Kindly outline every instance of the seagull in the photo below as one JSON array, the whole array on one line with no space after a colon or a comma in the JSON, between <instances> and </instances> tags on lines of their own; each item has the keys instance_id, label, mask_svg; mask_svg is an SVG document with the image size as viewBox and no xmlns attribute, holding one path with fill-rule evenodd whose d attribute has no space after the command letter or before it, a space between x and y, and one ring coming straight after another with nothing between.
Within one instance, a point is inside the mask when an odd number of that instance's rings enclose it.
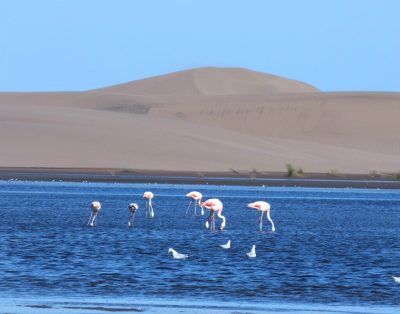
<instances>
[{"instance_id":1,"label":"seagull","mask_svg":"<svg viewBox=\"0 0 400 314\"><path fill-rule=\"evenodd\" d=\"M245 254L250 258L254 258L256 257L256 253L255 249L256 247L257 246L253 245L251 251Z\"/></svg>"},{"instance_id":2,"label":"seagull","mask_svg":"<svg viewBox=\"0 0 400 314\"><path fill-rule=\"evenodd\" d=\"M229 241L225 244L218 245L222 248L225 249L229 249L231 246L231 240L227 240Z\"/></svg>"},{"instance_id":3,"label":"seagull","mask_svg":"<svg viewBox=\"0 0 400 314\"><path fill-rule=\"evenodd\" d=\"M187 254L182 254L175 251L174 249L170 248L169 247L168 253L172 253L174 259L185 259L189 257Z\"/></svg>"},{"instance_id":4,"label":"seagull","mask_svg":"<svg viewBox=\"0 0 400 314\"><path fill-rule=\"evenodd\" d=\"M395 283L400 284L400 277L398 277L392 276L392 277L395 282Z\"/></svg>"}]
</instances>

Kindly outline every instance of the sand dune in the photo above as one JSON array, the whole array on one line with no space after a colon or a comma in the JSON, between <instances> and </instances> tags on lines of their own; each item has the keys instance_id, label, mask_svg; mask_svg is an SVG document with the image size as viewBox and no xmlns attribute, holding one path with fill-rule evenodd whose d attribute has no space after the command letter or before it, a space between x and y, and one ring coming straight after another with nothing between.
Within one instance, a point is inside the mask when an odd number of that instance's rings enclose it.
<instances>
[{"instance_id":1,"label":"sand dune","mask_svg":"<svg viewBox=\"0 0 400 314\"><path fill-rule=\"evenodd\" d=\"M1 144L0 167L63 167L112 168L184 171L284 171L287 162L301 166L305 172L325 172L335 169L345 173L396 172L400 171L400 124L397 120L400 115L400 93L325 93L307 84L270 75L242 69L199 68L84 92L36 93L0 93L0 140Z\"/></svg>"}]
</instances>

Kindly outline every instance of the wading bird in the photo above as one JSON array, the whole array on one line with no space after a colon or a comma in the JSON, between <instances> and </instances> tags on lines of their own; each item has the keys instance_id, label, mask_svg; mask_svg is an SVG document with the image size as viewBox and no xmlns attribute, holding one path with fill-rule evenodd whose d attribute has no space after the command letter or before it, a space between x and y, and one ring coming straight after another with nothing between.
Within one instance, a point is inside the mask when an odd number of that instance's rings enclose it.
<instances>
[{"instance_id":1,"label":"wading bird","mask_svg":"<svg viewBox=\"0 0 400 314\"><path fill-rule=\"evenodd\" d=\"M152 199L154 198L154 194L152 192L146 191L143 196L146 200L146 207L148 211L146 213L146 217L147 215L151 218L154 218L154 210L152 206Z\"/></svg>"},{"instance_id":2,"label":"wading bird","mask_svg":"<svg viewBox=\"0 0 400 314\"><path fill-rule=\"evenodd\" d=\"M189 257L188 255L179 253L174 250L175 249L169 248L168 252L169 253L167 254L172 253L173 258L176 259L185 259Z\"/></svg>"},{"instance_id":3,"label":"wading bird","mask_svg":"<svg viewBox=\"0 0 400 314\"><path fill-rule=\"evenodd\" d=\"M92 212L88 222L88 225L92 226L92 227L96 225L96 221L97 215L101 208L101 206L100 202L96 201L93 201L91 204Z\"/></svg>"},{"instance_id":4,"label":"wading bird","mask_svg":"<svg viewBox=\"0 0 400 314\"><path fill-rule=\"evenodd\" d=\"M202 203L201 202L201 206L203 206L208 209L209 209L210 213L210 214L206 221L205 226L208 230L209 227L212 231L215 231L215 213L217 213L217 216L222 220L220 228L220 231L224 229L226 225L226 220L224 216L222 214L223 206L222 202L218 199L209 199Z\"/></svg>"},{"instance_id":5,"label":"wading bird","mask_svg":"<svg viewBox=\"0 0 400 314\"><path fill-rule=\"evenodd\" d=\"M135 217L135 214L136 212L139 207L136 203L131 203L129 206L130 213L131 213L128 220L128 227L129 227L133 226L133 222Z\"/></svg>"},{"instance_id":6,"label":"wading bird","mask_svg":"<svg viewBox=\"0 0 400 314\"><path fill-rule=\"evenodd\" d=\"M266 202L262 201L255 201L257 202L250 203L246 206L249 208L253 208L261 212L261 215L259 219L259 223L260 231L262 231L263 223L262 219L265 212L267 213L267 219L271 222L272 228L272 232L275 232L275 227L273 222L270 216L270 204Z\"/></svg>"},{"instance_id":7,"label":"wading bird","mask_svg":"<svg viewBox=\"0 0 400 314\"><path fill-rule=\"evenodd\" d=\"M245 254L250 258L255 258L256 256L256 247L257 246L253 245L251 251Z\"/></svg>"},{"instance_id":8,"label":"wading bird","mask_svg":"<svg viewBox=\"0 0 400 314\"><path fill-rule=\"evenodd\" d=\"M201 215L204 215L204 210L202 206L201 205L202 195L201 193L196 191L189 192L191 193L186 194L186 196L191 198L191 200L186 211L186 216L188 213L193 200L194 202L194 209L195 217L197 214L197 205L199 205L201 209Z\"/></svg>"},{"instance_id":9,"label":"wading bird","mask_svg":"<svg viewBox=\"0 0 400 314\"><path fill-rule=\"evenodd\" d=\"M229 241L225 244L218 245L222 248L225 249L230 249L231 245L231 240L227 240Z\"/></svg>"}]
</instances>

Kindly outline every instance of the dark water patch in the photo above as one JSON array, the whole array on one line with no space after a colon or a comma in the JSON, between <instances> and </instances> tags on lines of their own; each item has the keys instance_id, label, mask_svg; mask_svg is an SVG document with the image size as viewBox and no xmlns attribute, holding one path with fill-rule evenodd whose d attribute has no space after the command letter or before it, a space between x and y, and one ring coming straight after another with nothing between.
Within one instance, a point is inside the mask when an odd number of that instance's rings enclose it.
<instances>
[{"instance_id":1,"label":"dark water patch","mask_svg":"<svg viewBox=\"0 0 400 314\"><path fill-rule=\"evenodd\" d=\"M19 305L17 306L26 307L38 309L52 309L53 307L49 305Z\"/></svg>"},{"instance_id":2,"label":"dark water patch","mask_svg":"<svg viewBox=\"0 0 400 314\"><path fill-rule=\"evenodd\" d=\"M91 310L109 312L144 312L144 310L139 308L117 308L111 307L93 306L94 307L88 306L67 306L62 308L66 309L83 310Z\"/></svg>"}]
</instances>

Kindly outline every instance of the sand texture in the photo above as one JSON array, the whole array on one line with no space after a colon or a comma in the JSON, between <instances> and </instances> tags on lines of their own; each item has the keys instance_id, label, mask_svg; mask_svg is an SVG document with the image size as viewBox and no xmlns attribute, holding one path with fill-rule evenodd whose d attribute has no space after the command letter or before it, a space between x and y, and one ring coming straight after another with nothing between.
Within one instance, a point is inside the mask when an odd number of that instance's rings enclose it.
<instances>
[{"instance_id":1,"label":"sand texture","mask_svg":"<svg viewBox=\"0 0 400 314\"><path fill-rule=\"evenodd\" d=\"M110 168L179 171L213 171L220 172L285 171L285 164L290 163L302 167L304 171L325 173L333 170L344 173L400 172L400 93L356 92L325 93L305 83L239 68L214 68L208 67L178 72L119 85L82 92L30 93L0 93L0 167Z\"/></svg>"}]
</instances>

